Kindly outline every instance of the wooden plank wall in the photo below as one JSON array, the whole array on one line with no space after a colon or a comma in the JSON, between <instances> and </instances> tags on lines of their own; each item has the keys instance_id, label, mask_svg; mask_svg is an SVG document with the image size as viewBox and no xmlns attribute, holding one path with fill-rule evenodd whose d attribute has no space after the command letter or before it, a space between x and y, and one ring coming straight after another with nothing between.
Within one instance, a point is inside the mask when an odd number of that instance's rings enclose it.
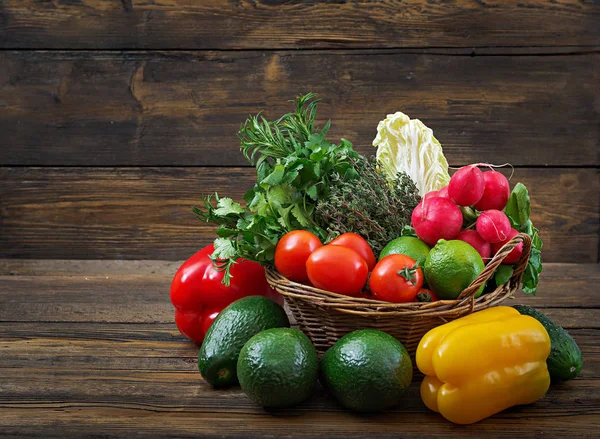
<instances>
[{"instance_id":1,"label":"wooden plank wall","mask_svg":"<svg viewBox=\"0 0 600 439\"><path fill-rule=\"evenodd\" d=\"M349 138L362 153L369 153L378 120L399 109L432 127L452 166L475 162L512 163L516 168L513 182L524 181L533 196L533 220L543 233L545 261L598 262L600 202L600 3L593 1L470 1L432 2L424 0L353 1L181 0L147 1L125 0L3 0L0 6L0 257L34 258L183 259L211 240L214 229L198 222L189 211L203 193L217 191L239 198L252 185L252 171L239 152L235 132L248 114L264 110L273 117L289 110L287 100L311 90L321 95L320 122L332 118L331 138Z\"/></svg>"}]
</instances>

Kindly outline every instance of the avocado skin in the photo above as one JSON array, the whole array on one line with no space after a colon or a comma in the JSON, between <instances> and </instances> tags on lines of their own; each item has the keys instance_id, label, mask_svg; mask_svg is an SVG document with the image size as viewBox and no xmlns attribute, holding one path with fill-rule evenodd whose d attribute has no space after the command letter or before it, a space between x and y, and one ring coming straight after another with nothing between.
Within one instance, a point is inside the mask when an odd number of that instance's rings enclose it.
<instances>
[{"instance_id":1,"label":"avocado skin","mask_svg":"<svg viewBox=\"0 0 600 439\"><path fill-rule=\"evenodd\" d=\"M551 351L547 361L548 370L552 381L565 381L573 379L579 375L583 365L582 355L580 349L575 341L567 331L538 310L532 307L524 305L516 305L512 306L521 314L531 316L540 322L544 327L548 333L551 341Z\"/></svg>"},{"instance_id":2,"label":"avocado skin","mask_svg":"<svg viewBox=\"0 0 600 439\"><path fill-rule=\"evenodd\" d=\"M198 367L203 378L215 388L229 387L238 383L237 372L237 362L239 354L243 346L252 336L266 329L290 326L289 320L283 308L269 298L262 296L248 296L234 302L221 311L210 327L201 346L198 357Z\"/></svg>"},{"instance_id":3,"label":"avocado skin","mask_svg":"<svg viewBox=\"0 0 600 439\"><path fill-rule=\"evenodd\" d=\"M342 406L355 411L364 412L372 412L384 410L399 404L404 394L412 381L413 369L412 362L408 353L402 344L390 335L377 330L358 330L344 336L324 354L321 360L321 382L334 396Z\"/></svg>"},{"instance_id":4,"label":"avocado skin","mask_svg":"<svg viewBox=\"0 0 600 439\"><path fill-rule=\"evenodd\" d=\"M318 355L313 345L306 335L297 329L289 328L275 328L261 332L250 339L243 348L240 354L238 362L238 375L241 387L251 400L266 408L284 408L298 404L309 398L314 388L318 375Z\"/></svg>"}]
</instances>

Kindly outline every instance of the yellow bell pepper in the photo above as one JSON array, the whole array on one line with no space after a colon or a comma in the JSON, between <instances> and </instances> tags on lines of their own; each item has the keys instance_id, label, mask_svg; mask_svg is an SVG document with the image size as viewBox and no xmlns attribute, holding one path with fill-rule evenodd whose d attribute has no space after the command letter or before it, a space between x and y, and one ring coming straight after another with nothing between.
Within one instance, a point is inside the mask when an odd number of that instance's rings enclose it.
<instances>
[{"instance_id":1,"label":"yellow bell pepper","mask_svg":"<svg viewBox=\"0 0 600 439\"><path fill-rule=\"evenodd\" d=\"M550 383L546 360L550 352L551 343L547 331L536 319L521 314L512 307L498 306L468 315L430 330L420 341L416 354L416 364L425 377L421 385L421 397L428 408L439 413L450 421L459 424L469 424L477 422L512 406L533 403L547 393Z\"/></svg>"}]
</instances>

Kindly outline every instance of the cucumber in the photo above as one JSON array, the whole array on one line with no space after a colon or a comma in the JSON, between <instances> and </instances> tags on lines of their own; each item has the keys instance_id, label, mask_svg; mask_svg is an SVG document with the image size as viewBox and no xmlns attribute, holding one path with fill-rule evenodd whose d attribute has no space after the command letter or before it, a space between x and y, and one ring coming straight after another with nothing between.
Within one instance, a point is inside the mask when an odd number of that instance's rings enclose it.
<instances>
[{"instance_id":1,"label":"cucumber","mask_svg":"<svg viewBox=\"0 0 600 439\"><path fill-rule=\"evenodd\" d=\"M515 305L514 307L520 314L531 316L540 322L548 332L551 340L551 352L547 360L548 368L552 381L565 381L570 380L578 376L582 368L583 363L581 351L576 342L566 330L549 319L546 315L532 307L521 305Z\"/></svg>"}]
</instances>

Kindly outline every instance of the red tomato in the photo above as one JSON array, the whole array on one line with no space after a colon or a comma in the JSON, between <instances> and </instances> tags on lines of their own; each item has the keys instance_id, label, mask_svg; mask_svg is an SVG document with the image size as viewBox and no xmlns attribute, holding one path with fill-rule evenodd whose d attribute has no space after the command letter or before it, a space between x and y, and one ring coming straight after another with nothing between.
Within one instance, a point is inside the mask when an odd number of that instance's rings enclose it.
<instances>
[{"instance_id":1,"label":"red tomato","mask_svg":"<svg viewBox=\"0 0 600 439\"><path fill-rule=\"evenodd\" d=\"M370 281L370 289L375 298L380 300L397 303L401 303L414 301L423 283L423 274L421 268L417 266L415 260L405 255L399 254L392 254L379 261L371 274Z\"/></svg>"},{"instance_id":2,"label":"red tomato","mask_svg":"<svg viewBox=\"0 0 600 439\"><path fill-rule=\"evenodd\" d=\"M361 236L355 233L343 233L328 244L333 245L337 245L347 247L357 252L367 263L370 272L376 265L376 258L368 242Z\"/></svg>"},{"instance_id":3,"label":"red tomato","mask_svg":"<svg viewBox=\"0 0 600 439\"><path fill-rule=\"evenodd\" d=\"M279 273L290 280L298 282L303 282L308 280L308 276L306 270L306 262L311 253L323 245L318 237L310 232L302 230L295 230L284 235L279 241L276 248L274 260L275 266Z\"/></svg>"},{"instance_id":4,"label":"red tomato","mask_svg":"<svg viewBox=\"0 0 600 439\"><path fill-rule=\"evenodd\" d=\"M365 260L355 251L347 247L336 245L326 245L314 251L309 257L306 263L306 267L309 279L314 286L318 288L337 293L352 296L359 296L366 282L368 275L368 266Z\"/></svg>"},{"instance_id":5,"label":"red tomato","mask_svg":"<svg viewBox=\"0 0 600 439\"><path fill-rule=\"evenodd\" d=\"M422 302L434 302L439 300L439 299L432 290L427 289L425 288L421 288L418 293L416 297L417 301Z\"/></svg>"}]
</instances>

